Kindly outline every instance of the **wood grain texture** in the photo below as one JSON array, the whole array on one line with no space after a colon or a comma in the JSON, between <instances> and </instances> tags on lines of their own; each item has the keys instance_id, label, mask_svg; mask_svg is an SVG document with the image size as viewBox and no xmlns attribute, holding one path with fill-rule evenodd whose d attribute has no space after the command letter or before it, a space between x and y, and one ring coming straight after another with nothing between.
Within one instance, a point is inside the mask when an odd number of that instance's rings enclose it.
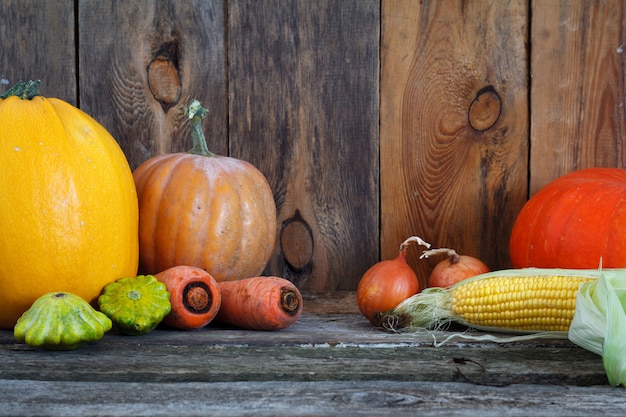
<instances>
[{"instance_id":1,"label":"wood grain texture","mask_svg":"<svg viewBox=\"0 0 626 417\"><path fill-rule=\"evenodd\" d=\"M483 386L463 382L435 383L424 381L278 381L215 383L192 382L184 383L130 383L0 380L0 416L15 417L43 415L50 417L69 417L110 416L149 417L183 415L191 417L221 416L290 417L296 416L355 417L367 416L396 417L427 415L437 417L510 417L514 416L535 417L581 417L599 414L612 415L623 415L626 410L622 390L604 386L586 387L518 384L503 387Z\"/></svg>"},{"instance_id":2,"label":"wood grain texture","mask_svg":"<svg viewBox=\"0 0 626 417\"><path fill-rule=\"evenodd\" d=\"M294 0L287 1L229 1L229 87L231 155L250 161L265 173L274 192L278 208L278 244L269 266L270 273L288 278L305 290L340 290L355 289L360 276L379 257L378 146L378 75L379 3L371 0L321 1Z\"/></svg>"},{"instance_id":3,"label":"wood grain texture","mask_svg":"<svg viewBox=\"0 0 626 417\"><path fill-rule=\"evenodd\" d=\"M389 333L374 329L364 317L358 314L313 314L305 312L295 324L283 331L265 332L210 326L192 332L160 328L139 337L122 336L114 330L106 334L102 339L70 352L40 350L16 341L10 331L0 331L0 379L87 382L154 382L158 383L282 381L427 381L433 383L465 381L477 385L504 386L518 384L589 386L607 384L601 357L574 345L566 339L541 339L502 344L453 338L442 346L433 346L433 340L441 341L454 333L447 331L408 333ZM461 332L467 328L459 327L450 330Z\"/></svg>"},{"instance_id":4,"label":"wood grain texture","mask_svg":"<svg viewBox=\"0 0 626 417\"><path fill-rule=\"evenodd\" d=\"M218 0L199 0L180 2L174 0L107 2L92 0L79 0L79 11L80 106L104 125L120 143L133 169L149 157L160 154L190 150L191 146L189 127L181 111L196 97L211 111L203 123L206 132L209 149L218 154L227 155L228 151L224 19L224 5Z\"/></svg>"},{"instance_id":5,"label":"wood grain texture","mask_svg":"<svg viewBox=\"0 0 626 417\"><path fill-rule=\"evenodd\" d=\"M597 166L626 168L626 44L626 1L576 1L560 0L556 1L533 1L531 52L532 81L531 86L531 127L530 190L531 196L551 180L574 170Z\"/></svg>"},{"instance_id":6,"label":"wood grain texture","mask_svg":"<svg viewBox=\"0 0 626 417\"><path fill-rule=\"evenodd\" d=\"M435 247L451 247L462 253L479 257L493 269L508 266L508 241L514 218L526 199L528 146L527 47L528 6L525 1L489 2L436 1L412 2L383 0L382 17L381 84L381 234L382 258L389 259L396 256L401 242L410 235L419 235ZM409 264L415 268L423 285L437 259L418 261L421 249L409 250Z\"/></svg>"},{"instance_id":7,"label":"wood grain texture","mask_svg":"<svg viewBox=\"0 0 626 417\"><path fill-rule=\"evenodd\" d=\"M0 94L19 81L41 80L40 92L47 97L56 97L77 106L76 59L75 50L74 15L73 0L53 1L53 2L34 0L3 0L0 4L0 87Z\"/></svg>"}]
</instances>

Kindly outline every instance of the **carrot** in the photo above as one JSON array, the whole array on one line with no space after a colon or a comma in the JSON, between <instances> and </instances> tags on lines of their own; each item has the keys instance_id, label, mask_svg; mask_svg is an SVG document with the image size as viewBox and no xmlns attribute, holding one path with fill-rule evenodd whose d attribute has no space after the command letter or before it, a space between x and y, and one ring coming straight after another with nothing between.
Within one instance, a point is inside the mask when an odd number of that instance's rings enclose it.
<instances>
[{"instance_id":1,"label":"carrot","mask_svg":"<svg viewBox=\"0 0 626 417\"><path fill-rule=\"evenodd\" d=\"M278 330L287 328L297 321L301 314L303 303L302 297L296 286L287 279L273 276L267 277L256 277L232 281L217 282L222 296L222 305L214 321L244 329L257 330Z\"/></svg>"},{"instance_id":2,"label":"carrot","mask_svg":"<svg viewBox=\"0 0 626 417\"><path fill-rule=\"evenodd\" d=\"M181 265L170 268L155 275L158 280L164 283L170 293L171 311L163 320L163 324L179 329L190 330L204 327L214 319L221 305L221 292L215 279L206 271L197 267Z\"/></svg>"}]
</instances>

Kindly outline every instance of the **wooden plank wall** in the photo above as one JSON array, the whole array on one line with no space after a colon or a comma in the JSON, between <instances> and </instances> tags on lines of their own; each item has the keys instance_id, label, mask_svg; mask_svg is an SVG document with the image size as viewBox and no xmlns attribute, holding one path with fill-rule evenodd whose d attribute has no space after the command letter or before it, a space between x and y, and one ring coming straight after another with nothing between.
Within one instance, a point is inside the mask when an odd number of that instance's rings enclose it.
<instances>
[{"instance_id":1,"label":"wooden plank wall","mask_svg":"<svg viewBox=\"0 0 626 417\"><path fill-rule=\"evenodd\" d=\"M409 235L419 235L434 244L483 258L493 269L508 267L508 237L514 220L525 200L549 180L572 170L592 166L625 166L625 0L490 1L334 0L192 0L188 1L6 0L0 3L0 92L20 79L41 79L43 95L60 97L82 108L102 123L118 139L133 168L152 155L189 149L189 132L179 110L195 97L212 110L204 123L211 150L251 161L265 173L273 189L278 207L278 242L267 272L289 277L305 291L354 290L362 273L374 262L396 256L399 244ZM424 282L435 260L420 261L416 247L408 259Z\"/></svg>"},{"instance_id":2,"label":"wooden plank wall","mask_svg":"<svg viewBox=\"0 0 626 417\"><path fill-rule=\"evenodd\" d=\"M528 69L527 46L529 8L523 0L503 2L415 2L398 0L384 2L382 18L381 140L381 210L383 258L394 256L400 237L407 233L417 234L437 247L450 247L460 252L481 258L492 268L504 267L508 261L507 237L516 215L527 198L528 130ZM420 251L409 251L409 262L425 277L439 259L419 262Z\"/></svg>"},{"instance_id":3,"label":"wooden plank wall","mask_svg":"<svg viewBox=\"0 0 626 417\"><path fill-rule=\"evenodd\" d=\"M626 2L622 0L549 1L534 0L531 45L531 110L531 127L530 190L532 194L550 180L573 170L594 166L626 167Z\"/></svg>"},{"instance_id":4,"label":"wooden plank wall","mask_svg":"<svg viewBox=\"0 0 626 417\"><path fill-rule=\"evenodd\" d=\"M77 106L77 90L75 43L77 38L74 28L75 18L73 0L56 1L52 2L32 0L23 1L9 0L0 2L0 69L0 91L4 91L17 81L29 79L41 79L41 90L51 97L59 97Z\"/></svg>"}]
</instances>

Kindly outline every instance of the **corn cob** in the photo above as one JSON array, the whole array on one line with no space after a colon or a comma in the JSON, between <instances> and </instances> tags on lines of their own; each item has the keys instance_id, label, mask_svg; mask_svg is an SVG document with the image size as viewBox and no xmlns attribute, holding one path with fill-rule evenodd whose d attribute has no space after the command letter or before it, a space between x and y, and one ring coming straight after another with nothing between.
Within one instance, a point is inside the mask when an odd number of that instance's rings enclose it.
<instances>
[{"instance_id":1,"label":"corn cob","mask_svg":"<svg viewBox=\"0 0 626 417\"><path fill-rule=\"evenodd\" d=\"M576 298L579 286L585 282L597 280L601 272L597 270L583 270L525 268L498 271L482 274L460 282L449 288L428 288L404 301L383 317L383 326L391 329L406 328L419 328L442 329L453 321L466 326L482 330L516 333L551 332L567 332L574 315Z\"/></svg>"}]
</instances>

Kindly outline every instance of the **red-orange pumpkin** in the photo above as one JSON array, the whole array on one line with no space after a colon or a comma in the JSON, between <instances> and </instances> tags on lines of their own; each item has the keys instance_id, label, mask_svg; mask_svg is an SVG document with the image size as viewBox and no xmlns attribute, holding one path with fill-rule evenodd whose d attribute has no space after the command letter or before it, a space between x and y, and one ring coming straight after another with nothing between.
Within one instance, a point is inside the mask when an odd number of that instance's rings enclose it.
<instances>
[{"instance_id":1,"label":"red-orange pumpkin","mask_svg":"<svg viewBox=\"0 0 626 417\"><path fill-rule=\"evenodd\" d=\"M556 179L546 185L527 201L518 216L514 225L510 241L510 252L512 265L517 268L528 267L597 268L602 258L602 267L626 267L626 170L615 168L590 168L572 172Z\"/></svg>"},{"instance_id":2,"label":"red-orange pumpkin","mask_svg":"<svg viewBox=\"0 0 626 417\"><path fill-rule=\"evenodd\" d=\"M272 191L264 175L250 163L234 158L214 155L208 151L201 127L201 120L207 111L195 100L190 107L190 118L195 148L188 153L176 153L156 156L144 162L133 172L139 200L139 270L144 274L154 274L179 265L193 266L206 270L218 281L241 279L261 275L273 251L276 233L276 208Z\"/></svg>"}]
</instances>

